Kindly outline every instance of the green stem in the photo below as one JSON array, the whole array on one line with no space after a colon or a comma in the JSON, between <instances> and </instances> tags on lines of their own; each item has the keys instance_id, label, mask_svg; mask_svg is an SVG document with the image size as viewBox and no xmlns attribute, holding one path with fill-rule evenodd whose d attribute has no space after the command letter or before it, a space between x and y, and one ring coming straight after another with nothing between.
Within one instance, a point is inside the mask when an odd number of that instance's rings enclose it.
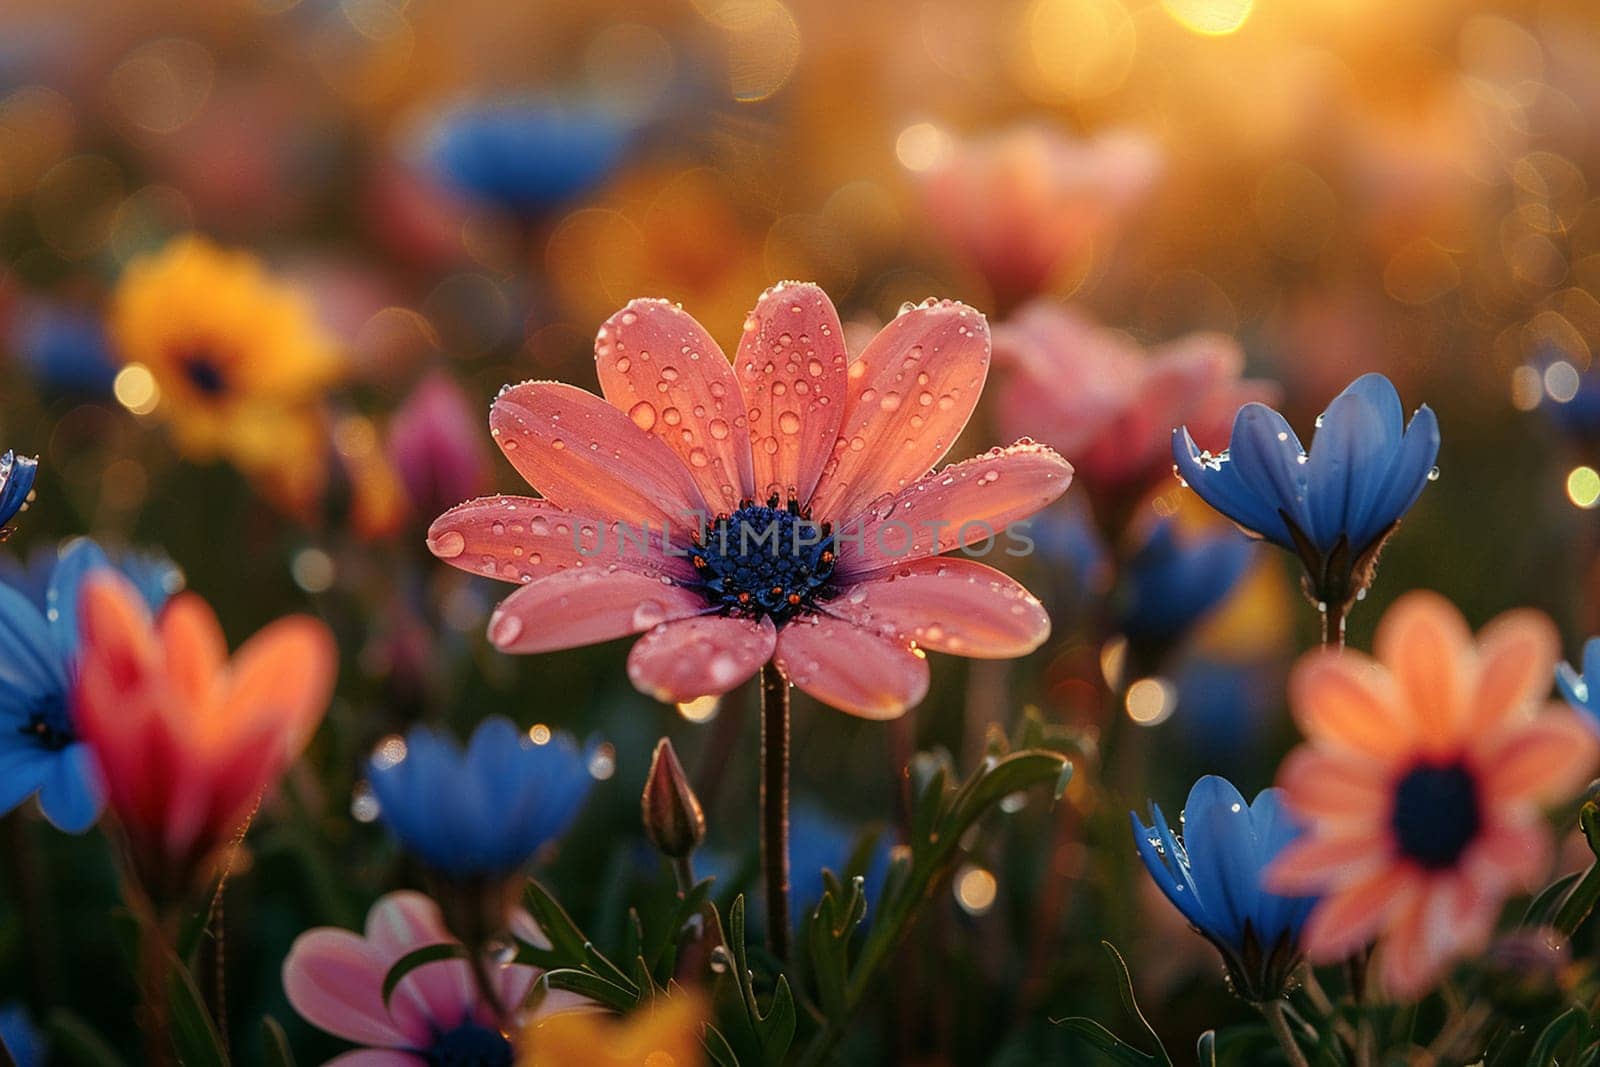
<instances>
[{"instance_id":1,"label":"green stem","mask_svg":"<svg viewBox=\"0 0 1600 1067\"><path fill-rule=\"evenodd\" d=\"M671 862L672 867L679 892L686 897L694 887L695 881L691 856L687 855L682 857L674 858Z\"/></svg>"},{"instance_id":2,"label":"green stem","mask_svg":"<svg viewBox=\"0 0 1600 1067\"><path fill-rule=\"evenodd\" d=\"M761 746L762 752L760 789L762 861L766 903L768 947L780 961L788 962L790 941L789 918L789 740L790 728L788 683L776 665L769 661L761 671L762 712L761 717Z\"/></svg>"},{"instance_id":3,"label":"green stem","mask_svg":"<svg viewBox=\"0 0 1600 1067\"><path fill-rule=\"evenodd\" d=\"M1286 1017L1283 1000L1272 1000L1257 1005L1292 1067L1309 1067L1308 1061L1295 1039Z\"/></svg>"}]
</instances>

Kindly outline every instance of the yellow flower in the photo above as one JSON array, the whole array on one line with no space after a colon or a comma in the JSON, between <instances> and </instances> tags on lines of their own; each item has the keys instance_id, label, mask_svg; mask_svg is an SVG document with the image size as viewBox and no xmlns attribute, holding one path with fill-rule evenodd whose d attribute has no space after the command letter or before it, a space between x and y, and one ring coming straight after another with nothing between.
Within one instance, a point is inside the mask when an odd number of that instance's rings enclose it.
<instances>
[{"instance_id":1,"label":"yellow flower","mask_svg":"<svg viewBox=\"0 0 1600 1067\"><path fill-rule=\"evenodd\" d=\"M519 1045L518 1067L701 1067L706 1061L698 1035L707 1011L703 999L696 994L680 993L658 1000L623 1019L596 1012L564 1012L537 1020L523 1031Z\"/></svg>"},{"instance_id":2,"label":"yellow flower","mask_svg":"<svg viewBox=\"0 0 1600 1067\"><path fill-rule=\"evenodd\" d=\"M269 276L259 260L247 252L222 249L199 235L174 237L160 252L131 262L116 287L110 318L111 337L122 360L148 369L159 392L155 412L168 422L180 451L195 459L225 456L250 473L268 473L280 464L285 437L305 437L319 395L339 374L341 363L334 339L318 324L311 304L297 288Z\"/></svg>"}]
</instances>

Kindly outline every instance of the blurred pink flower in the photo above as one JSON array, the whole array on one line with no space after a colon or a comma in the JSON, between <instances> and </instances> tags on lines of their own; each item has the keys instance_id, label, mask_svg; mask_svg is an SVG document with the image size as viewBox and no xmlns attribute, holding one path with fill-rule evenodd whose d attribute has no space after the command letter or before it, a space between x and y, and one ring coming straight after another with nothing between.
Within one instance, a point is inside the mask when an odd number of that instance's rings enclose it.
<instances>
[{"instance_id":1,"label":"blurred pink flower","mask_svg":"<svg viewBox=\"0 0 1600 1067\"><path fill-rule=\"evenodd\" d=\"M930 220L944 242L985 279L1002 311L1047 291L1060 277L1078 278L1084 275L1134 207L1148 194L1161 168L1160 150L1147 136L1127 130L1105 131L1087 139L1076 139L1045 125L1021 125L993 135L957 143L946 158L922 174L924 199Z\"/></svg>"},{"instance_id":2,"label":"blurred pink flower","mask_svg":"<svg viewBox=\"0 0 1600 1067\"><path fill-rule=\"evenodd\" d=\"M490 620L489 639L504 652L547 652L645 632L628 659L634 685L666 702L728 692L772 659L793 684L833 707L871 718L893 718L924 697L930 679L923 649L984 658L1009 658L1034 650L1049 633L1049 617L1017 582L976 560L934 558L941 552L1004 540L1007 527L1061 496L1073 471L1052 449L1026 441L931 472L967 424L987 375L991 347L985 318L959 302L930 301L895 318L851 361L832 301L814 285L784 283L767 290L746 321L734 366L699 322L665 300L635 300L600 328L595 360L604 399L562 382L529 382L504 389L489 414L492 434L514 467L544 498L496 496L468 502L439 517L428 532L433 554L465 570L526 585L501 603Z\"/></svg>"},{"instance_id":3,"label":"blurred pink flower","mask_svg":"<svg viewBox=\"0 0 1600 1067\"><path fill-rule=\"evenodd\" d=\"M385 1004L383 990L386 976L395 963L418 948L457 941L445 927L439 905L419 892L401 891L383 896L368 913L364 936L331 926L309 930L297 937L283 965L282 978L287 1000L302 1017L322 1030L366 1047L338 1058L338 1062L373 1067L418 1067L441 1062L511 1062L512 1048L504 1032L519 1020L521 1005L541 971L525 964L493 965L488 980L500 1005L491 1004L480 989L467 960L455 958L423 964L402 978ZM595 1006L576 994L552 989L541 1002L533 1018Z\"/></svg>"},{"instance_id":4,"label":"blurred pink flower","mask_svg":"<svg viewBox=\"0 0 1600 1067\"><path fill-rule=\"evenodd\" d=\"M1245 360L1237 344L1226 336L1201 332L1146 350L1122 332L1099 326L1069 307L1037 301L995 329L995 357L1004 370L996 417L1002 434L1029 433L1052 445L1073 463L1077 476L1087 489L1102 527L1115 530L1129 509L1156 487L1171 482L1171 435L1175 427L1187 425L1201 447L1219 451L1226 446L1237 407L1248 401L1275 402L1277 391L1273 383L1239 378Z\"/></svg>"},{"instance_id":5,"label":"blurred pink flower","mask_svg":"<svg viewBox=\"0 0 1600 1067\"><path fill-rule=\"evenodd\" d=\"M436 370L417 385L389 423L387 445L390 461L398 473L415 510L424 515L435 514L468 497L485 492L490 483L490 456L478 429L478 416L462 389L446 373Z\"/></svg>"}]
</instances>

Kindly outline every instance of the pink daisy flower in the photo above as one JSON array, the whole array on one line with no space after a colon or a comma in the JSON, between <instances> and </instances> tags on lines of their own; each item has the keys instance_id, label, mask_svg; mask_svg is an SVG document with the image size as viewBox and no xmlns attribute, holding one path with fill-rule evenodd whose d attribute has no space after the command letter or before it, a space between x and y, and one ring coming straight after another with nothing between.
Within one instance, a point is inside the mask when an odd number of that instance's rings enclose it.
<instances>
[{"instance_id":1,"label":"pink daisy flower","mask_svg":"<svg viewBox=\"0 0 1600 1067\"><path fill-rule=\"evenodd\" d=\"M488 636L502 652L545 653L640 633L627 668L636 687L666 702L728 692L772 659L794 685L833 707L874 719L895 717L924 697L929 677L923 649L983 658L1017 657L1034 649L1049 635L1048 615L1019 583L973 558L934 558L945 551L1022 553L1027 545L1006 529L1062 495L1073 471L1053 450L1026 440L932 472L966 426L985 381L991 351L984 316L958 302L929 302L897 316L851 359L834 305L817 286L785 282L765 292L747 320L733 363L692 316L664 300L635 300L605 323L595 345L602 397L561 382L528 382L503 389L490 411L491 432L509 461L542 497L492 496L462 504L436 519L427 539L433 554L465 570L523 584L492 613Z\"/></svg>"},{"instance_id":2,"label":"pink daisy flower","mask_svg":"<svg viewBox=\"0 0 1600 1067\"><path fill-rule=\"evenodd\" d=\"M483 996L467 961L458 958L427 963L409 972L396 986L386 1006L383 996L384 979L395 963L418 948L457 940L445 928L439 905L419 892L399 891L380 898L368 913L364 936L331 926L309 930L296 939L283 965L282 978L288 1001L303 1018L325 1032L365 1047L330 1060L342 1067L424 1067L428 1064L466 1062L511 1064L514 1050L506 1034L523 1022L519 1009L540 972L536 967L514 964L493 967L489 981L501 1006L497 1009ZM575 994L553 990L544 997L532 1018L540 1018L562 1011L594 1009L593 1003ZM525 912L517 923L519 936L541 940Z\"/></svg>"},{"instance_id":3,"label":"pink daisy flower","mask_svg":"<svg viewBox=\"0 0 1600 1067\"><path fill-rule=\"evenodd\" d=\"M1306 655L1289 681L1292 710L1308 741L1290 754L1278 775L1287 803L1308 829L1268 868L1267 883L1274 892L1321 895L1302 932L1302 944L1313 963L1333 963L1379 939L1378 971L1388 992L1408 1000L1426 993L1447 971L1451 962L1486 950L1503 903L1550 873L1554 847L1541 807L1572 800L1582 789L1600 756L1600 744L1572 711L1546 701L1560 644L1554 626L1541 612L1511 611L1490 622L1474 639L1458 609L1437 594L1415 591L1401 598L1382 619L1375 642L1376 659L1354 651L1325 649Z\"/></svg>"},{"instance_id":4,"label":"pink daisy flower","mask_svg":"<svg viewBox=\"0 0 1600 1067\"><path fill-rule=\"evenodd\" d=\"M1069 307L1043 301L1030 304L995 330L995 359L1004 372L997 405L997 420L1002 433L1024 426L1059 450L1074 466L1077 478L1088 491L1101 523L1110 526L1155 488L1172 484L1172 428L1187 425L1201 446L1220 451L1227 446L1232 421L1239 407L1248 401L1275 402L1278 389L1270 382L1240 378L1245 359L1235 340L1220 334L1195 333L1146 350L1124 333L1097 324Z\"/></svg>"}]
</instances>

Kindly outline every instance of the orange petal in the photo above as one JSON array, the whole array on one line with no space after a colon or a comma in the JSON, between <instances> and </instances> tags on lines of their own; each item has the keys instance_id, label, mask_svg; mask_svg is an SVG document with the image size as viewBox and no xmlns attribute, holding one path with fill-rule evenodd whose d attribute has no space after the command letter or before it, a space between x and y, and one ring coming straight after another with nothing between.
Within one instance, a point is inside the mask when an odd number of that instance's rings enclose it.
<instances>
[{"instance_id":1,"label":"orange petal","mask_svg":"<svg viewBox=\"0 0 1600 1067\"><path fill-rule=\"evenodd\" d=\"M1264 872L1264 883L1271 892L1290 895L1320 893L1335 887L1356 884L1387 867L1390 861L1390 847L1386 837L1371 835L1335 837L1312 834L1299 838L1285 848Z\"/></svg>"},{"instance_id":2,"label":"orange petal","mask_svg":"<svg viewBox=\"0 0 1600 1067\"><path fill-rule=\"evenodd\" d=\"M1477 636L1480 671L1476 688L1472 694L1465 727L1470 734L1492 731L1507 717L1529 708L1549 694L1556 662L1559 656L1559 636L1548 616L1538 611L1523 609L1502 614L1485 626Z\"/></svg>"},{"instance_id":3,"label":"orange petal","mask_svg":"<svg viewBox=\"0 0 1600 1067\"><path fill-rule=\"evenodd\" d=\"M172 685L193 708L207 705L218 682L227 656L226 642L215 613L199 596L188 593L175 596L163 609L159 622L159 630L166 657L167 673Z\"/></svg>"},{"instance_id":4,"label":"orange petal","mask_svg":"<svg viewBox=\"0 0 1600 1067\"><path fill-rule=\"evenodd\" d=\"M287 616L268 625L243 644L234 657L231 677L217 718L229 723L216 728L238 734L265 715L276 719L278 735L291 758L305 745L325 711L332 692L337 666L337 649L331 632L325 624L307 616Z\"/></svg>"},{"instance_id":5,"label":"orange petal","mask_svg":"<svg viewBox=\"0 0 1600 1067\"><path fill-rule=\"evenodd\" d=\"M1387 820L1393 797L1391 778L1382 766L1346 753L1322 750L1309 745L1302 745L1292 751L1280 766L1276 782L1286 791L1288 804L1300 816L1319 827L1379 827Z\"/></svg>"},{"instance_id":6,"label":"orange petal","mask_svg":"<svg viewBox=\"0 0 1600 1067\"><path fill-rule=\"evenodd\" d=\"M1461 738L1476 674L1476 661L1471 634L1459 611L1444 597L1428 591L1414 591L1400 598L1382 619L1373 645L1377 658L1391 671L1401 698L1401 710L1412 718L1412 733L1429 752L1449 752L1456 748Z\"/></svg>"},{"instance_id":7,"label":"orange petal","mask_svg":"<svg viewBox=\"0 0 1600 1067\"><path fill-rule=\"evenodd\" d=\"M1535 721L1509 728L1477 750L1488 807L1527 801L1545 804L1567 800L1575 796L1589 780L1600 757L1600 743L1573 711L1553 706Z\"/></svg>"},{"instance_id":8,"label":"orange petal","mask_svg":"<svg viewBox=\"0 0 1600 1067\"><path fill-rule=\"evenodd\" d=\"M1342 960L1371 941L1397 911L1405 906L1419 887L1419 877L1410 866L1397 865L1388 867L1320 901L1311 912L1302 933L1302 941L1309 959L1316 963L1330 963Z\"/></svg>"},{"instance_id":9,"label":"orange petal","mask_svg":"<svg viewBox=\"0 0 1600 1067\"><path fill-rule=\"evenodd\" d=\"M1547 875L1552 863L1554 849L1549 828L1536 816L1523 820L1499 820L1485 828L1463 858L1462 868L1483 893L1500 897L1531 888Z\"/></svg>"},{"instance_id":10,"label":"orange petal","mask_svg":"<svg viewBox=\"0 0 1600 1067\"><path fill-rule=\"evenodd\" d=\"M1297 724L1312 741L1390 765L1408 755L1413 736L1409 719L1399 707L1399 698L1387 670L1359 652L1319 650L1302 657L1291 674L1289 685L1290 702Z\"/></svg>"}]
</instances>

